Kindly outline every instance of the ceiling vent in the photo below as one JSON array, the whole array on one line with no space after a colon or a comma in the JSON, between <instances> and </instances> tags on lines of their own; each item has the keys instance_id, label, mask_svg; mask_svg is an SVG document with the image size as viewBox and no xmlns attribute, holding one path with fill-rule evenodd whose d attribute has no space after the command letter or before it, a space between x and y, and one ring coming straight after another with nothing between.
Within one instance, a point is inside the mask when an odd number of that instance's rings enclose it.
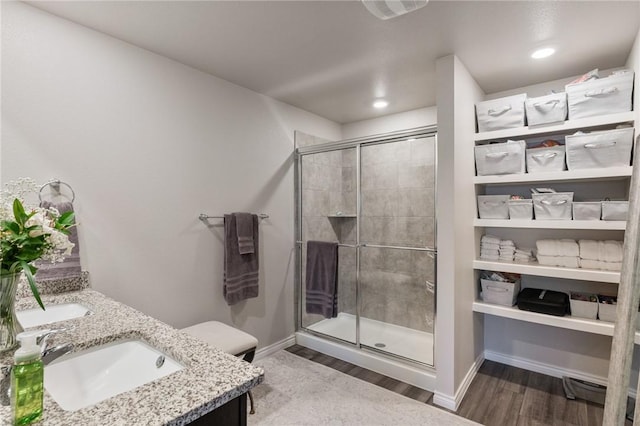
<instances>
[{"instance_id":1,"label":"ceiling vent","mask_svg":"<svg viewBox=\"0 0 640 426\"><path fill-rule=\"evenodd\" d=\"M428 0L361 0L369 12L380 19L385 20L399 16L421 8L427 4Z\"/></svg>"}]
</instances>

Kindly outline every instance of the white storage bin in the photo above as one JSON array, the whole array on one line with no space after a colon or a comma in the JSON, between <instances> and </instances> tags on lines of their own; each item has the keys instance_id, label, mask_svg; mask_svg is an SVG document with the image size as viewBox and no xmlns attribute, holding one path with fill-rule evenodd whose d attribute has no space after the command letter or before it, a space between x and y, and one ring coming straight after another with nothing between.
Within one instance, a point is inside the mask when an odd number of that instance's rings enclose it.
<instances>
[{"instance_id":1,"label":"white storage bin","mask_svg":"<svg viewBox=\"0 0 640 426\"><path fill-rule=\"evenodd\" d=\"M602 211L602 220L611 221L626 221L628 216L629 202L627 201L601 201Z\"/></svg>"},{"instance_id":2,"label":"white storage bin","mask_svg":"<svg viewBox=\"0 0 640 426\"><path fill-rule=\"evenodd\" d=\"M509 219L509 195L480 195L477 197L478 207L478 212L481 219Z\"/></svg>"},{"instance_id":3,"label":"white storage bin","mask_svg":"<svg viewBox=\"0 0 640 426\"><path fill-rule=\"evenodd\" d=\"M598 201L596 202L572 202L573 220L600 220L601 216L601 209L602 203Z\"/></svg>"},{"instance_id":4,"label":"white storage bin","mask_svg":"<svg viewBox=\"0 0 640 426\"><path fill-rule=\"evenodd\" d=\"M566 192L564 193L554 193L532 194L533 203L536 220L571 220L572 216L572 210L573 192Z\"/></svg>"},{"instance_id":5,"label":"white storage bin","mask_svg":"<svg viewBox=\"0 0 640 426\"><path fill-rule=\"evenodd\" d=\"M552 146L554 147L540 148L526 149L526 167L528 173L547 172L553 172L566 170L565 165L565 146Z\"/></svg>"},{"instance_id":6,"label":"white storage bin","mask_svg":"<svg viewBox=\"0 0 640 426\"><path fill-rule=\"evenodd\" d=\"M560 122L565 121L567 117L567 96L565 92L561 92L535 98L527 98L525 102L526 117L529 126Z\"/></svg>"},{"instance_id":7,"label":"white storage bin","mask_svg":"<svg viewBox=\"0 0 640 426\"><path fill-rule=\"evenodd\" d=\"M489 303L497 304L507 306L513 306L516 302L518 293L520 292L520 281L513 282L513 283L481 279L482 294L481 295L483 301Z\"/></svg>"},{"instance_id":8,"label":"white storage bin","mask_svg":"<svg viewBox=\"0 0 640 426\"><path fill-rule=\"evenodd\" d=\"M526 93L512 96L476 103L476 113L478 124L478 132L484 132L498 130L509 128L523 127L525 124L525 107Z\"/></svg>"},{"instance_id":9,"label":"white storage bin","mask_svg":"<svg viewBox=\"0 0 640 426\"><path fill-rule=\"evenodd\" d=\"M509 216L510 219L514 219L533 220L533 199L514 199L514 200L508 200Z\"/></svg>"},{"instance_id":10,"label":"white storage bin","mask_svg":"<svg viewBox=\"0 0 640 426\"><path fill-rule=\"evenodd\" d=\"M566 157L567 165L569 170L626 166L630 166L631 152L633 144L633 128L623 128L605 131L570 135L565 136L566 150Z\"/></svg>"},{"instance_id":11,"label":"white storage bin","mask_svg":"<svg viewBox=\"0 0 640 426\"><path fill-rule=\"evenodd\" d=\"M623 74L613 75L608 77L585 82L567 85L565 88L568 98L568 115L570 120L601 115L630 111L632 107L632 96L634 75L631 71Z\"/></svg>"},{"instance_id":12,"label":"white storage bin","mask_svg":"<svg viewBox=\"0 0 640 426\"><path fill-rule=\"evenodd\" d=\"M513 174L520 174L525 173L525 155L526 143L523 141L510 141L506 143L479 145L475 147L475 155L477 174L479 176L490 175Z\"/></svg>"},{"instance_id":13,"label":"white storage bin","mask_svg":"<svg viewBox=\"0 0 640 426\"><path fill-rule=\"evenodd\" d=\"M615 296L598 295L599 306L598 313L598 318L601 320L611 322L615 322L616 317L617 301L617 297Z\"/></svg>"},{"instance_id":14,"label":"white storage bin","mask_svg":"<svg viewBox=\"0 0 640 426\"><path fill-rule=\"evenodd\" d=\"M592 294L576 292L570 292L570 298L571 316L592 319L597 319L599 302L596 295Z\"/></svg>"}]
</instances>

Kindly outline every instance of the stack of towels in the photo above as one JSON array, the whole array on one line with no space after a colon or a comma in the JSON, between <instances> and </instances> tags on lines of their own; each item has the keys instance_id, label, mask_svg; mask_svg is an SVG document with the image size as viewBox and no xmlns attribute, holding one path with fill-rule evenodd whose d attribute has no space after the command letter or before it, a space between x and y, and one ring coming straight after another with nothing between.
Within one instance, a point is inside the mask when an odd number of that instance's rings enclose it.
<instances>
[{"instance_id":1,"label":"stack of towels","mask_svg":"<svg viewBox=\"0 0 640 426\"><path fill-rule=\"evenodd\" d=\"M513 261L515 252L516 251L516 247L512 240L501 240L499 247L499 261Z\"/></svg>"},{"instance_id":2,"label":"stack of towels","mask_svg":"<svg viewBox=\"0 0 640 426\"><path fill-rule=\"evenodd\" d=\"M534 259L531 249L518 249L512 240L502 240L498 237L486 234L481 238L480 249L480 258L484 260L497 261L506 261L510 262L514 261L522 263L532 262Z\"/></svg>"},{"instance_id":3,"label":"stack of towels","mask_svg":"<svg viewBox=\"0 0 640 426\"><path fill-rule=\"evenodd\" d=\"M534 261L534 257L531 249L524 249L516 248L514 256L514 261L518 262L519 263L527 263L532 262Z\"/></svg>"},{"instance_id":4,"label":"stack of towels","mask_svg":"<svg viewBox=\"0 0 640 426\"><path fill-rule=\"evenodd\" d=\"M499 254L501 239L498 237L492 236L487 234L487 235L482 236L480 246L480 258L486 260L496 261L500 259L500 252Z\"/></svg>"},{"instance_id":5,"label":"stack of towels","mask_svg":"<svg viewBox=\"0 0 640 426\"><path fill-rule=\"evenodd\" d=\"M579 246L581 268L615 271L621 271L623 255L623 242L610 240L605 241L579 240L578 244Z\"/></svg>"},{"instance_id":6,"label":"stack of towels","mask_svg":"<svg viewBox=\"0 0 640 426\"><path fill-rule=\"evenodd\" d=\"M537 254L537 258L540 265L557 266L572 268L580 268L580 258L579 245L575 240L567 239L562 239L558 240L554 239L536 240Z\"/></svg>"}]
</instances>

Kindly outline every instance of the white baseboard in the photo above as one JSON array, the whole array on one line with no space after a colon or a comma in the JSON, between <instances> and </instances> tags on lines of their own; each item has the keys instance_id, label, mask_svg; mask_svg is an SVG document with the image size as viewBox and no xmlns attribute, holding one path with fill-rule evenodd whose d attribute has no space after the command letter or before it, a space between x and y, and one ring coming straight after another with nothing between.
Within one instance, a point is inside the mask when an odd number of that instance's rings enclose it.
<instances>
[{"instance_id":1,"label":"white baseboard","mask_svg":"<svg viewBox=\"0 0 640 426\"><path fill-rule=\"evenodd\" d=\"M434 404L455 412L457 410L484 360L484 353L481 353L474 362L469 369L463 380L453 396L444 394L439 392L435 392L433 399Z\"/></svg>"},{"instance_id":2,"label":"white baseboard","mask_svg":"<svg viewBox=\"0 0 640 426\"><path fill-rule=\"evenodd\" d=\"M278 351L289 347L295 345L295 335L292 335L282 340L277 342L276 342L268 346L258 349L256 352L254 360L259 360L268 356Z\"/></svg>"},{"instance_id":3,"label":"white baseboard","mask_svg":"<svg viewBox=\"0 0 640 426\"><path fill-rule=\"evenodd\" d=\"M536 372L554 377L561 378L565 376L601 385L606 386L608 381L606 377L591 374L586 372L565 368L528 359L486 350L485 349L484 354L485 359L527 370ZM636 398L636 389L629 389L629 395Z\"/></svg>"}]
</instances>

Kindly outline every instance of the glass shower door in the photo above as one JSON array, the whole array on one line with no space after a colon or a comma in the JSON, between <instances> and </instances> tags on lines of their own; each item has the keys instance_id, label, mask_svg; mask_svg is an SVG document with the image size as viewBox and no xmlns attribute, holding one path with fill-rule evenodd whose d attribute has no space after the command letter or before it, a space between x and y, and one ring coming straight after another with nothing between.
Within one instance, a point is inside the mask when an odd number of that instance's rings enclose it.
<instances>
[{"instance_id":1,"label":"glass shower door","mask_svg":"<svg viewBox=\"0 0 640 426\"><path fill-rule=\"evenodd\" d=\"M360 184L361 196L360 221L360 269L359 273L360 317L360 341L362 346L433 366L433 340L435 309L435 181L435 136L419 138L361 146Z\"/></svg>"},{"instance_id":2,"label":"glass shower door","mask_svg":"<svg viewBox=\"0 0 640 426\"><path fill-rule=\"evenodd\" d=\"M357 157L356 148L351 148L301 155L299 162L300 185L299 220L301 275L300 323L304 329L355 344L356 340L356 306L357 206ZM307 241L319 241L338 242L337 311L335 316L326 316L307 312Z\"/></svg>"}]
</instances>

